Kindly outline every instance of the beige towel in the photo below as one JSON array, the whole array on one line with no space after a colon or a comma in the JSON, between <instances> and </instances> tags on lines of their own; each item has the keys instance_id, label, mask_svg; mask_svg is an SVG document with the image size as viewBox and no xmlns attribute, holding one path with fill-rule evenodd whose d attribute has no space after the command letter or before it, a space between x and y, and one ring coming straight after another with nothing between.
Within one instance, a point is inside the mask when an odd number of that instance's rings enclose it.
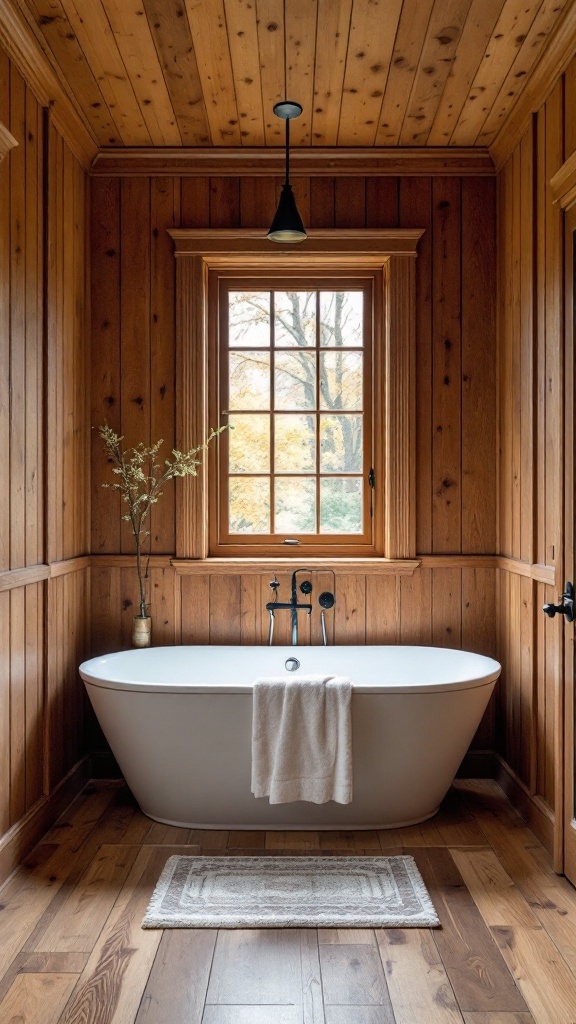
<instances>
[{"instance_id":1,"label":"beige towel","mask_svg":"<svg viewBox=\"0 0 576 1024\"><path fill-rule=\"evenodd\" d=\"M332 800L344 804L352 801L351 698L351 682L347 677L310 675L306 677L280 677L255 680L253 690L252 749L252 792L256 798L268 796L271 804L304 801L321 804Z\"/></svg>"}]
</instances>

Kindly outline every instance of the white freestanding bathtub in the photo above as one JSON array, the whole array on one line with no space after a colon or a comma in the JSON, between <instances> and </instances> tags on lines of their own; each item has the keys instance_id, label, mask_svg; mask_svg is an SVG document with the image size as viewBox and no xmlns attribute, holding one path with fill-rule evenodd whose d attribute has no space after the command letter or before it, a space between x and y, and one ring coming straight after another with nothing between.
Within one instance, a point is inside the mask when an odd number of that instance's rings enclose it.
<instances>
[{"instance_id":1,"label":"white freestanding bathtub","mask_svg":"<svg viewBox=\"0 0 576 1024\"><path fill-rule=\"evenodd\" d=\"M423 821L436 812L451 783L479 723L500 672L500 665L488 657L450 649L393 646L269 647L182 646L125 651L88 660L79 667L94 710L128 784L144 813L161 822L189 827L249 829L322 829L391 828ZM290 677L311 673L349 675L352 681L353 761L353 800L348 805L295 803L274 806L251 795L251 744L252 680L261 676L286 674L285 663L295 657L301 665Z\"/></svg>"}]
</instances>

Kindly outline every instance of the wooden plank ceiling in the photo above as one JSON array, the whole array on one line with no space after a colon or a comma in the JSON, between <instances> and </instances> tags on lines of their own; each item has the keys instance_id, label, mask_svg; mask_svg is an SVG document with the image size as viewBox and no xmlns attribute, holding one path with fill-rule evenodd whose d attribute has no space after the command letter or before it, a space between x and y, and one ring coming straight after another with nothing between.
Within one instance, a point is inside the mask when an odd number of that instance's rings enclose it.
<instances>
[{"instance_id":1,"label":"wooden plank ceiling","mask_svg":"<svg viewBox=\"0 0 576 1024\"><path fill-rule=\"evenodd\" d=\"M304 114L292 124L292 142L297 146L387 147L392 146L489 146L526 84L552 32L573 0L15 0L87 124L98 146L209 147L257 147L282 145L284 126L272 113L273 105L286 95L302 103Z\"/></svg>"}]
</instances>

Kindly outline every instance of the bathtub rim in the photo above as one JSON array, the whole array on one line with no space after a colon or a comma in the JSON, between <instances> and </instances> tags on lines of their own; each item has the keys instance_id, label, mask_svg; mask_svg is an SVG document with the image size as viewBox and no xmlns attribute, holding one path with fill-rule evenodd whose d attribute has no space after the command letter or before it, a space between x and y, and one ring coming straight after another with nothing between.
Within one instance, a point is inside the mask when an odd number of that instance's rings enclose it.
<instances>
[{"instance_id":1,"label":"bathtub rim","mask_svg":"<svg viewBox=\"0 0 576 1024\"><path fill-rule=\"evenodd\" d=\"M353 693L372 695L395 694L405 696L468 690L495 684L501 672L501 664L489 656L458 649L405 644L401 645L359 645L361 650L365 647L374 650L406 650L442 652L450 652L451 656L460 654L477 659L479 668L485 669L473 678L451 681L442 680L426 683L352 683ZM130 649L123 651L112 652L89 659L80 664L79 673L85 684L121 692L154 693L165 695L195 694L202 695L244 695L253 693L253 683L223 683L205 682L183 683L171 681L165 683L133 679L129 680L102 678L95 674L95 669L107 659L146 655L144 649ZM269 650L261 645L237 645L176 645L155 647L148 650L168 652L205 649L227 651L241 649ZM279 646L269 649L280 655L293 658L297 650L307 651L308 647ZM339 645L347 650L355 649L355 645ZM299 675L295 673L288 678L298 679ZM340 646L336 645L329 650L338 650ZM254 677L260 674L255 670Z\"/></svg>"}]
</instances>

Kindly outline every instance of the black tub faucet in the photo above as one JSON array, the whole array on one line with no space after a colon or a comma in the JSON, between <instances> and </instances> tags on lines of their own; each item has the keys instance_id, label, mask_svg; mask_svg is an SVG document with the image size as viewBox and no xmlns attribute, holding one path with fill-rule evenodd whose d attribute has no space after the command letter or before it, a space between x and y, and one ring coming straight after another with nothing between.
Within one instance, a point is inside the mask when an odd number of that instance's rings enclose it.
<instances>
[{"instance_id":1,"label":"black tub faucet","mask_svg":"<svg viewBox=\"0 0 576 1024\"><path fill-rule=\"evenodd\" d=\"M297 591L297 576L298 572L310 573L311 569L299 568L293 572L291 580L291 601L283 602L277 600L277 590L278 584L275 578L270 585L274 593L274 600L267 602L266 608L270 616L270 623L268 645L272 644L274 625L274 613L280 609L289 609L291 619L291 639L292 645L298 645L298 610L306 610L309 616L312 611L312 604L308 602L299 602ZM300 592L307 597L312 591L312 583L307 579L300 584Z\"/></svg>"}]
</instances>

